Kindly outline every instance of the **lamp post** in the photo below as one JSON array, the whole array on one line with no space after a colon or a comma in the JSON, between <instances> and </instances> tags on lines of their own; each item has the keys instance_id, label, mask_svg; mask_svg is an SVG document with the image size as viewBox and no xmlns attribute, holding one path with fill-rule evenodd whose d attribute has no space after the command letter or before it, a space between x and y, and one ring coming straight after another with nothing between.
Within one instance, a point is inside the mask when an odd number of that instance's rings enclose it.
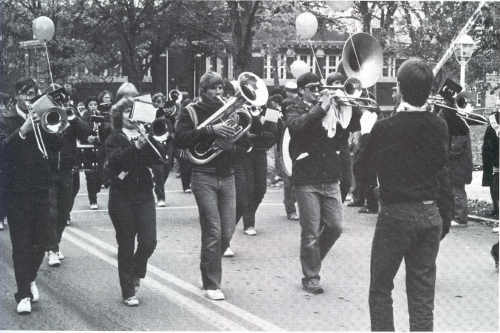
<instances>
[{"instance_id":1,"label":"lamp post","mask_svg":"<svg viewBox=\"0 0 500 333\"><path fill-rule=\"evenodd\" d=\"M472 37L466 34L462 34L459 38L456 43L456 45L454 49L454 53L456 58L460 65L460 84L465 91L465 72L466 66L468 62L471 58L476 46L476 44L472 38Z\"/></svg>"}]
</instances>

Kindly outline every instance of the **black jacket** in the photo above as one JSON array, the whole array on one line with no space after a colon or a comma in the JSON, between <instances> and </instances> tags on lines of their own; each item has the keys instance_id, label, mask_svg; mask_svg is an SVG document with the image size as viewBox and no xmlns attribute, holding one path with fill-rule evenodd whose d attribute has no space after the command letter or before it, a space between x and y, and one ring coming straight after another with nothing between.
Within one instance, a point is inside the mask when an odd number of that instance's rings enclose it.
<instances>
[{"instance_id":1,"label":"black jacket","mask_svg":"<svg viewBox=\"0 0 500 333\"><path fill-rule=\"evenodd\" d=\"M140 150L136 148L135 144L131 143L125 134L120 130L113 130L106 140L105 145L106 158L105 167L106 173L110 180L110 190L124 193L134 200L149 199L151 194L153 184L151 173L148 168L158 163L158 158L151 147L147 144ZM163 154L165 153L162 146L151 140L159 151Z\"/></svg>"},{"instance_id":2,"label":"black jacket","mask_svg":"<svg viewBox=\"0 0 500 333\"><path fill-rule=\"evenodd\" d=\"M499 168L499 138L491 125L488 125L484 135L482 149L483 171L482 186L489 186L493 185L493 167ZM499 122L499 112L496 112L495 115L496 121Z\"/></svg>"},{"instance_id":3,"label":"black jacket","mask_svg":"<svg viewBox=\"0 0 500 333\"><path fill-rule=\"evenodd\" d=\"M290 131L291 139L289 148L291 157L293 161L293 173L292 178L295 185L312 185L337 182L340 178L342 167L340 156L340 150L344 148L347 144L347 139L349 132L354 131L359 127L359 116L353 109L353 116L347 129L343 129L340 125L337 125L335 137L328 139L326 130L322 127L322 121L327 112L322 109L320 105L310 106L302 101L298 102L287 107L287 120L286 124ZM297 159L303 152L308 154L306 158Z\"/></svg>"},{"instance_id":4,"label":"black jacket","mask_svg":"<svg viewBox=\"0 0 500 333\"><path fill-rule=\"evenodd\" d=\"M453 208L454 202L448 168L449 156L449 148L448 129L445 121L430 112L416 111L418 112L399 112L393 116L377 121L372 129L366 149L360 153L360 164L365 167L361 171L367 173L376 172L380 183L380 195L382 203L415 202L433 200L437 202L445 227L448 226L453 216Z\"/></svg>"},{"instance_id":5,"label":"black jacket","mask_svg":"<svg viewBox=\"0 0 500 333\"><path fill-rule=\"evenodd\" d=\"M198 120L198 125L200 124L215 112L223 105L222 102L217 102L211 103L202 98L202 100L193 103L182 109L175 129L176 137L176 144L180 149L192 148L199 143L211 143L215 138L215 134L206 127L199 129L194 128L194 124L186 108L191 107L195 110ZM212 172L221 177L228 177L232 172L232 155L230 151L224 151L213 160L199 167L197 165L193 165L194 168L206 170Z\"/></svg>"},{"instance_id":6,"label":"black jacket","mask_svg":"<svg viewBox=\"0 0 500 333\"><path fill-rule=\"evenodd\" d=\"M28 134L24 141L19 135L19 130L25 120L17 114L16 107L14 106L0 115L0 168L2 168L5 179L7 190L15 192L27 192L39 190L48 190L50 183L50 175L49 160L43 158L41 153L38 148L33 131ZM49 154L57 153L62 147L62 135L48 134L41 130L44 143Z\"/></svg>"},{"instance_id":7,"label":"black jacket","mask_svg":"<svg viewBox=\"0 0 500 333\"><path fill-rule=\"evenodd\" d=\"M249 132L250 132L249 137L254 150L267 150L273 146L276 142L278 137L278 131L277 124L267 121L262 124L258 117L253 117L252 121L252 125Z\"/></svg>"},{"instance_id":8,"label":"black jacket","mask_svg":"<svg viewBox=\"0 0 500 333\"><path fill-rule=\"evenodd\" d=\"M76 117L69 122L69 126L65 129L62 135L63 144L61 150L58 152L49 153L49 158L51 169L52 171L67 170L72 169L76 164L76 157L77 153L76 144L77 139L84 143L90 134L90 128L87 123L78 117Z\"/></svg>"}]
</instances>

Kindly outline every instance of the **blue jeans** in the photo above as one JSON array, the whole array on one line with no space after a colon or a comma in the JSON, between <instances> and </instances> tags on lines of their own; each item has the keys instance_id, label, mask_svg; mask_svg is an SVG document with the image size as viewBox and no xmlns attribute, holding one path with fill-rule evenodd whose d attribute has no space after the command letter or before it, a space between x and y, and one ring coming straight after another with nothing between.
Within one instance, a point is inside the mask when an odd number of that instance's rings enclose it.
<instances>
[{"instance_id":1,"label":"blue jeans","mask_svg":"<svg viewBox=\"0 0 500 333\"><path fill-rule=\"evenodd\" d=\"M222 255L229 245L235 228L236 210L235 187L234 175L226 177L219 177L214 174L200 171L194 168L192 172L191 187L195 197L198 208L202 239L201 250L201 259L200 266L204 289L219 289L221 284L222 270L221 261Z\"/></svg>"},{"instance_id":2,"label":"blue jeans","mask_svg":"<svg viewBox=\"0 0 500 333\"><path fill-rule=\"evenodd\" d=\"M320 278L319 274L321 267L321 262L331 248L342 233L342 221L343 217L341 196L339 182L327 184L297 186L295 190L300 213L301 235L301 245L300 256L303 274L305 280L316 279Z\"/></svg>"},{"instance_id":3,"label":"blue jeans","mask_svg":"<svg viewBox=\"0 0 500 333\"><path fill-rule=\"evenodd\" d=\"M404 257L406 267L406 287L408 303L410 327L410 331L432 331L436 272L436 259L438 252L442 227L442 223L436 203L425 204L421 202L408 203L382 204L374 234L371 256L369 302L372 331L394 331L392 300L391 294L394 287L393 280Z\"/></svg>"}]
</instances>

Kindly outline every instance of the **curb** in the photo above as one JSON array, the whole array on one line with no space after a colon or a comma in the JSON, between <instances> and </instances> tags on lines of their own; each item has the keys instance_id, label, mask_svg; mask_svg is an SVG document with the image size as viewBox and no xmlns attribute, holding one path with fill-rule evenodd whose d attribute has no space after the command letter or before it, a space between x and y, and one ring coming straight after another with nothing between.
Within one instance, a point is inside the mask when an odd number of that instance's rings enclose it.
<instances>
[{"instance_id":1,"label":"curb","mask_svg":"<svg viewBox=\"0 0 500 333\"><path fill-rule=\"evenodd\" d=\"M499 223L500 222L496 219L493 219L479 216L475 215L468 215L468 219L472 221L478 222L481 224L491 227L498 227Z\"/></svg>"}]
</instances>

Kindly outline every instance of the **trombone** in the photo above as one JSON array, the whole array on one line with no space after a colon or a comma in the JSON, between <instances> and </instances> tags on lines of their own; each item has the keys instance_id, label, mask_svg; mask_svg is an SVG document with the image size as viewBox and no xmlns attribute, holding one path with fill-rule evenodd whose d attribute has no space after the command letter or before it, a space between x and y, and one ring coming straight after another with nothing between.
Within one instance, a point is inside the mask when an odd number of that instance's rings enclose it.
<instances>
[{"instance_id":1,"label":"trombone","mask_svg":"<svg viewBox=\"0 0 500 333\"><path fill-rule=\"evenodd\" d=\"M485 117L481 115L473 113L474 111L482 109L475 109L471 108L464 94L460 93L455 96L454 101L454 106L450 106L445 103L445 99L440 96L430 96L428 100L430 104L436 107L455 111L457 116L461 118L465 121L473 122L473 124L489 125L489 120ZM489 108L481 108L484 109L491 109Z\"/></svg>"},{"instance_id":2,"label":"trombone","mask_svg":"<svg viewBox=\"0 0 500 333\"><path fill-rule=\"evenodd\" d=\"M349 77L343 85L325 85L321 86L322 89L331 90L341 90L345 95L338 94L334 94L333 97L335 99L345 106L357 107L361 107L365 109L375 110L379 109L378 103L374 99L362 97L360 97L362 93L362 85L360 80L353 77Z\"/></svg>"}]
</instances>

